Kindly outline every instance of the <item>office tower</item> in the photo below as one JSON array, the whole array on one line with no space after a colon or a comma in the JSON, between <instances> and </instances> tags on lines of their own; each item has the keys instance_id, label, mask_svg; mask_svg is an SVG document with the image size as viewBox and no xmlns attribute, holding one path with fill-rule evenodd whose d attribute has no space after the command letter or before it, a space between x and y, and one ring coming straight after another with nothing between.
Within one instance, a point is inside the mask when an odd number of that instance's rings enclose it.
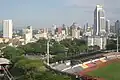
<instances>
[{"instance_id":1,"label":"office tower","mask_svg":"<svg viewBox=\"0 0 120 80\"><path fill-rule=\"evenodd\" d=\"M62 36L65 36L66 34L66 25L64 23L62 26Z\"/></svg>"},{"instance_id":2,"label":"office tower","mask_svg":"<svg viewBox=\"0 0 120 80\"><path fill-rule=\"evenodd\" d=\"M30 30L30 39L34 38L33 37L32 26L29 26L26 28Z\"/></svg>"},{"instance_id":3,"label":"office tower","mask_svg":"<svg viewBox=\"0 0 120 80\"><path fill-rule=\"evenodd\" d=\"M110 33L110 20L107 20L106 23L106 32L109 33Z\"/></svg>"},{"instance_id":4,"label":"office tower","mask_svg":"<svg viewBox=\"0 0 120 80\"><path fill-rule=\"evenodd\" d=\"M32 39L33 38L32 31L32 26L27 26L27 28L25 29L23 29L23 33L25 41L25 44L29 43Z\"/></svg>"},{"instance_id":5,"label":"office tower","mask_svg":"<svg viewBox=\"0 0 120 80\"><path fill-rule=\"evenodd\" d=\"M110 29L112 33L116 33L116 30L115 25L116 24L112 25L111 24Z\"/></svg>"},{"instance_id":6,"label":"office tower","mask_svg":"<svg viewBox=\"0 0 120 80\"><path fill-rule=\"evenodd\" d=\"M89 26L89 24L87 22L85 26L84 24L84 33L86 33Z\"/></svg>"},{"instance_id":7,"label":"office tower","mask_svg":"<svg viewBox=\"0 0 120 80\"><path fill-rule=\"evenodd\" d=\"M118 19L115 23L115 29L117 36L119 34L120 28L120 21Z\"/></svg>"},{"instance_id":8,"label":"office tower","mask_svg":"<svg viewBox=\"0 0 120 80\"><path fill-rule=\"evenodd\" d=\"M66 26L65 28L65 32L68 37L69 34L69 27Z\"/></svg>"},{"instance_id":9,"label":"office tower","mask_svg":"<svg viewBox=\"0 0 120 80\"><path fill-rule=\"evenodd\" d=\"M106 34L106 30L105 19L105 11L104 11L102 6L101 5L97 5L94 12L94 35L104 35L105 32Z\"/></svg>"},{"instance_id":10,"label":"office tower","mask_svg":"<svg viewBox=\"0 0 120 80\"><path fill-rule=\"evenodd\" d=\"M55 35L56 33L56 29L57 27L54 23L52 26L52 35Z\"/></svg>"},{"instance_id":11,"label":"office tower","mask_svg":"<svg viewBox=\"0 0 120 80\"><path fill-rule=\"evenodd\" d=\"M13 30L13 24L12 20L3 20L2 25L3 23L3 38L10 38L11 39L12 38Z\"/></svg>"},{"instance_id":12,"label":"office tower","mask_svg":"<svg viewBox=\"0 0 120 80\"><path fill-rule=\"evenodd\" d=\"M86 23L86 29L90 26L88 25L90 24Z\"/></svg>"},{"instance_id":13,"label":"office tower","mask_svg":"<svg viewBox=\"0 0 120 80\"><path fill-rule=\"evenodd\" d=\"M84 31L83 29L84 33L86 33L86 29L87 31L86 26L85 24L84 27Z\"/></svg>"}]
</instances>

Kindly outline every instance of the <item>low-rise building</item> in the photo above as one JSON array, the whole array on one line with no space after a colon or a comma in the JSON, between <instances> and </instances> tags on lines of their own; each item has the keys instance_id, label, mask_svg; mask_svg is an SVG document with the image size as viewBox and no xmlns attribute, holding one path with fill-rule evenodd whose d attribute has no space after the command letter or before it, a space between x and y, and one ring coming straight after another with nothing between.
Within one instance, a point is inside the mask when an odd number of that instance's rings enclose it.
<instances>
[{"instance_id":1,"label":"low-rise building","mask_svg":"<svg viewBox=\"0 0 120 80\"><path fill-rule=\"evenodd\" d=\"M100 49L105 49L106 47L107 41L107 37L105 36L90 36L86 37L87 39L86 38L88 45L88 46L92 46L96 45L100 47Z\"/></svg>"},{"instance_id":2,"label":"low-rise building","mask_svg":"<svg viewBox=\"0 0 120 80\"><path fill-rule=\"evenodd\" d=\"M0 38L0 43L8 43L10 39L6 38Z\"/></svg>"}]
</instances>

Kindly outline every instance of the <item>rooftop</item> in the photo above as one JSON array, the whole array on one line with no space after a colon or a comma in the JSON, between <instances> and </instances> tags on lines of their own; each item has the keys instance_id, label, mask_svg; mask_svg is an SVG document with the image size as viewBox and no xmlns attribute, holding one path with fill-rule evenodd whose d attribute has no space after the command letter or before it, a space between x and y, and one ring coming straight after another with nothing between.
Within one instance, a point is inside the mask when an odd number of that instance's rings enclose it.
<instances>
[{"instance_id":1,"label":"rooftop","mask_svg":"<svg viewBox=\"0 0 120 80\"><path fill-rule=\"evenodd\" d=\"M96 5L98 6L96 7L103 8L103 6L101 5Z\"/></svg>"},{"instance_id":2,"label":"rooftop","mask_svg":"<svg viewBox=\"0 0 120 80\"><path fill-rule=\"evenodd\" d=\"M0 58L0 64L10 64L10 61L8 59L4 58Z\"/></svg>"}]
</instances>

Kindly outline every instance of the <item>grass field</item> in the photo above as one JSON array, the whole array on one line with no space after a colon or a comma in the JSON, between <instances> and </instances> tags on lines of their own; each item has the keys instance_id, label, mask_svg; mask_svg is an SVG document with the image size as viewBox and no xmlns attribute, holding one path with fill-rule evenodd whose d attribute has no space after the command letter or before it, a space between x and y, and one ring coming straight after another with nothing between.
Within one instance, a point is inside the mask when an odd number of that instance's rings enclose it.
<instances>
[{"instance_id":1,"label":"grass field","mask_svg":"<svg viewBox=\"0 0 120 80\"><path fill-rule=\"evenodd\" d=\"M114 62L104 67L102 67L98 69L88 73L88 75L97 77L104 78L106 80L120 80L120 62Z\"/></svg>"}]
</instances>

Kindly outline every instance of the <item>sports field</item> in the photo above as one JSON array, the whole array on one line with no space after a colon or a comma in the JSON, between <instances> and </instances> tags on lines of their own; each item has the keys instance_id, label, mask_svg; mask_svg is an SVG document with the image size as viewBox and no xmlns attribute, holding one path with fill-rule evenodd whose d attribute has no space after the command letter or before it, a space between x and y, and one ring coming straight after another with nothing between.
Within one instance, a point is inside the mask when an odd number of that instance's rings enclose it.
<instances>
[{"instance_id":1,"label":"sports field","mask_svg":"<svg viewBox=\"0 0 120 80\"><path fill-rule=\"evenodd\" d=\"M100 67L100 68L87 73L88 75L96 77L104 78L106 80L120 80L120 61L115 61L103 67Z\"/></svg>"}]
</instances>

